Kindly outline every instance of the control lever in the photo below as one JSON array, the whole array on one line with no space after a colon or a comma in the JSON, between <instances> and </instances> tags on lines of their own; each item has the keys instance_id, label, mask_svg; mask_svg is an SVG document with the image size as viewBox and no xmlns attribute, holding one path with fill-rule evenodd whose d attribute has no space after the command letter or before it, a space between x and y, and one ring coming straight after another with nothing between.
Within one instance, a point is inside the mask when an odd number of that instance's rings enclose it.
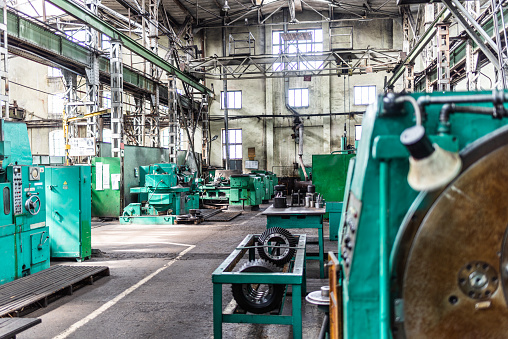
<instances>
[{"instance_id":1,"label":"control lever","mask_svg":"<svg viewBox=\"0 0 508 339\"><path fill-rule=\"evenodd\" d=\"M42 250L42 246L48 241L49 237L48 235L44 241L43 243L43 237L46 232L47 231L43 231L41 235L40 243L37 247L38 250Z\"/></svg>"}]
</instances>

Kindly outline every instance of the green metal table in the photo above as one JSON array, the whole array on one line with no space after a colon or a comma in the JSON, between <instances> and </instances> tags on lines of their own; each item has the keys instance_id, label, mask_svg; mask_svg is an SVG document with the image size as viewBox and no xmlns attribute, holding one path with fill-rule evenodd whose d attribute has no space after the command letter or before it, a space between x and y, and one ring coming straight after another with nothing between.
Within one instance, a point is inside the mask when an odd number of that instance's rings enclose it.
<instances>
[{"instance_id":1,"label":"green metal table","mask_svg":"<svg viewBox=\"0 0 508 339\"><path fill-rule=\"evenodd\" d=\"M314 228L318 229L318 235L319 255L307 255L306 260L319 260L320 264L320 278L324 279L325 275L324 264L324 248L323 225L323 217L326 212L325 208L287 207L289 208L274 208L272 205L263 212L262 214L267 216L267 228L275 227L279 227L287 229L308 228Z\"/></svg>"},{"instance_id":2,"label":"green metal table","mask_svg":"<svg viewBox=\"0 0 508 339\"><path fill-rule=\"evenodd\" d=\"M306 293L305 262L305 257L306 235L294 235L298 237L298 243L296 253L293 260L288 264L289 270L285 272L255 273L233 272L237 264L248 251L249 260L254 260L256 251L257 239L260 235L248 234L239 245L217 269L212 273L213 291L213 312L214 338L218 339L222 338L222 323L248 323L267 324L290 325L293 327L293 337L296 339L302 338L302 298ZM236 284L239 283L280 284L292 285L292 311L291 315L281 315L283 310L284 302L282 303L279 314L224 314L222 308L222 288L224 284Z\"/></svg>"}]
</instances>

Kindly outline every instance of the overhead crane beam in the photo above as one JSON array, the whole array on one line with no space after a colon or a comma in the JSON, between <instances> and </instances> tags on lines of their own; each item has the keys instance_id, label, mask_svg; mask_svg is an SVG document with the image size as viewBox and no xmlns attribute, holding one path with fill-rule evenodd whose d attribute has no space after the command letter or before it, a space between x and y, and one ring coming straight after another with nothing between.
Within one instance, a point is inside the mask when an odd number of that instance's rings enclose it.
<instances>
[{"instance_id":1,"label":"overhead crane beam","mask_svg":"<svg viewBox=\"0 0 508 339\"><path fill-rule=\"evenodd\" d=\"M66 12L77 19L82 21L86 24L115 40L120 40L124 47L150 62L156 66L171 74L174 74L177 78L186 83L200 92L212 95L213 93L211 90L199 83L199 80L190 74L182 71L138 43L133 39L119 31L111 25L105 22L82 7L68 0L46 0Z\"/></svg>"}]
</instances>

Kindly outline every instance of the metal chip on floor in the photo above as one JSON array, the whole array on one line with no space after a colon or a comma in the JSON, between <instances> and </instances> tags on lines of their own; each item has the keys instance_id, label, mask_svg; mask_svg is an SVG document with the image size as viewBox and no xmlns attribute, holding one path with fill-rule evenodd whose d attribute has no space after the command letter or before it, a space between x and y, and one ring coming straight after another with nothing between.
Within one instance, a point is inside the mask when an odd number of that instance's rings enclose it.
<instances>
[{"instance_id":1,"label":"metal chip on floor","mask_svg":"<svg viewBox=\"0 0 508 339\"><path fill-rule=\"evenodd\" d=\"M93 284L94 281L102 277L110 275L108 266L75 266L55 265L45 270L13 281L0 286L0 317L11 316L18 316L29 313L41 307L46 307L48 303L62 295L69 295L73 293L73 290L88 284Z\"/></svg>"},{"instance_id":2,"label":"metal chip on floor","mask_svg":"<svg viewBox=\"0 0 508 339\"><path fill-rule=\"evenodd\" d=\"M240 212L223 212L212 216L205 219L206 221L219 222L228 222L232 220L238 216L242 214L241 210Z\"/></svg>"}]
</instances>

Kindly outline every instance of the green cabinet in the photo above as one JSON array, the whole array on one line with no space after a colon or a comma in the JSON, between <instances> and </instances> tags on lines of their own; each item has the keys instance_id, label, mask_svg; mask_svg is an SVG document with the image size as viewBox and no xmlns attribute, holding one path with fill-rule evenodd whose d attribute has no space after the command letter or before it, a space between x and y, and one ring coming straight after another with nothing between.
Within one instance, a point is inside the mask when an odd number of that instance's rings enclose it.
<instances>
[{"instance_id":1,"label":"green cabinet","mask_svg":"<svg viewBox=\"0 0 508 339\"><path fill-rule=\"evenodd\" d=\"M96 157L92 159L92 195L92 214L94 217L109 218L116 218L122 214L121 197L119 188L113 187L112 180L112 175L120 175L120 158L104 157ZM104 176L104 170L107 165L108 171L108 175ZM109 185L103 185L107 179Z\"/></svg>"},{"instance_id":2,"label":"green cabinet","mask_svg":"<svg viewBox=\"0 0 508 339\"><path fill-rule=\"evenodd\" d=\"M66 167L46 167L46 216L51 235L51 257L61 257L74 258L82 260L91 256L91 170L89 166L68 166Z\"/></svg>"}]
</instances>

